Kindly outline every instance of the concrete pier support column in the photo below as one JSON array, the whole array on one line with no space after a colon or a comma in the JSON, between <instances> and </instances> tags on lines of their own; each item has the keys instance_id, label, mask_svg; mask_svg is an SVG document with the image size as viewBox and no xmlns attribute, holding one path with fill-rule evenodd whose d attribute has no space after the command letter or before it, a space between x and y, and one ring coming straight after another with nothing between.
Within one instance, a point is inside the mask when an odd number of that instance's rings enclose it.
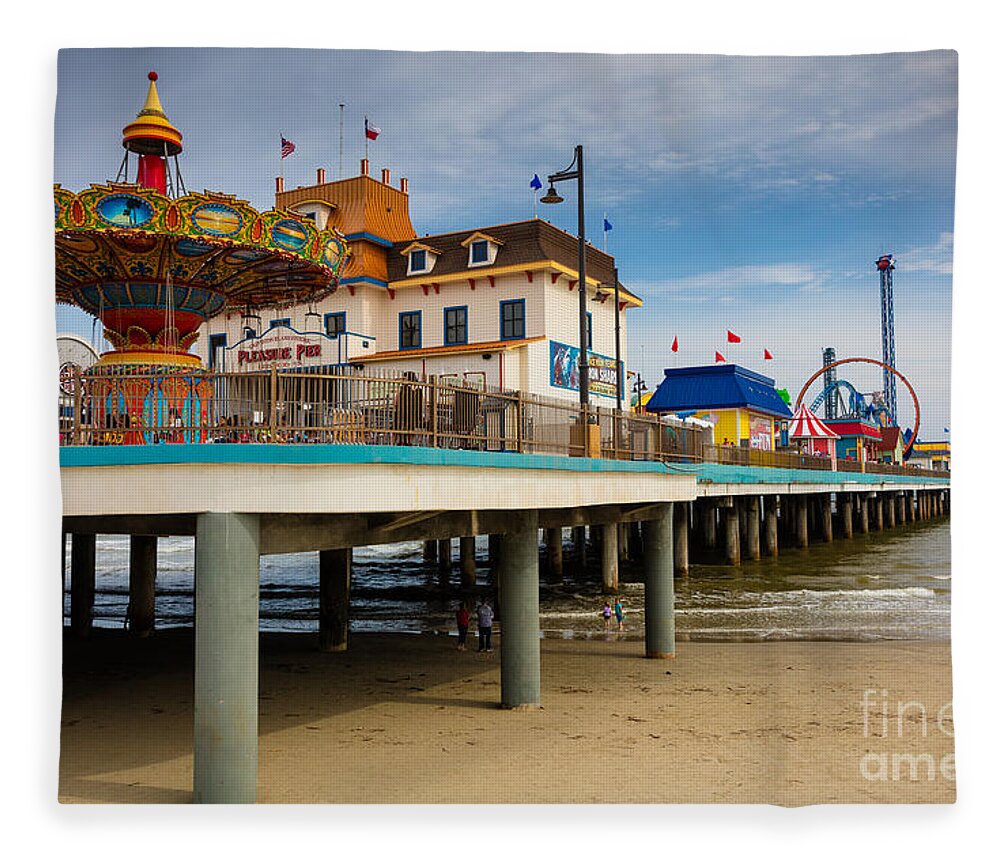
<instances>
[{"instance_id":1,"label":"concrete pier support column","mask_svg":"<svg viewBox=\"0 0 1000 860\"><path fill-rule=\"evenodd\" d=\"M858 494L856 498L858 513L858 526L861 534L868 534L870 529L869 522L869 501L866 495L862 494Z\"/></svg>"},{"instance_id":2,"label":"concrete pier support column","mask_svg":"<svg viewBox=\"0 0 1000 860\"><path fill-rule=\"evenodd\" d=\"M739 565L741 561L740 547L739 516L738 508L733 500L729 500L729 504L720 508L723 520L725 540L726 560L729 565Z\"/></svg>"},{"instance_id":3,"label":"concrete pier support column","mask_svg":"<svg viewBox=\"0 0 1000 860\"><path fill-rule=\"evenodd\" d=\"M440 571L447 572L451 570L452 564L452 543L451 539L440 539L438 542L438 567Z\"/></svg>"},{"instance_id":4,"label":"concrete pier support column","mask_svg":"<svg viewBox=\"0 0 1000 860\"><path fill-rule=\"evenodd\" d=\"M764 499L764 554L769 557L777 557L779 553L777 510L777 496L767 495Z\"/></svg>"},{"instance_id":5,"label":"concrete pier support column","mask_svg":"<svg viewBox=\"0 0 1000 860\"><path fill-rule=\"evenodd\" d=\"M319 650L325 652L338 652L347 650L348 640L350 589L353 550L349 548L320 551L319 560L320 583L319 588Z\"/></svg>"},{"instance_id":6,"label":"concrete pier support column","mask_svg":"<svg viewBox=\"0 0 1000 860\"><path fill-rule=\"evenodd\" d=\"M639 522L633 522L626 525L630 533L629 542L629 546L631 554L630 558L639 560L642 556L642 545L641 528Z\"/></svg>"},{"instance_id":7,"label":"concrete pier support column","mask_svg":"<svg viewBox=\"0 0 1000 860\"><path fill-rule=\"evenodd\" d=\"M602 578L602 589L604 593L617 593L619 585L618 545L618 536L617 523L606 523L599 528L602 536L600 543Z\"/></svg>"},{"instance_id":8,"label":"concrete pier support column","mask_svg":"<svg viewBox=\"0 0 1000 860\"><path fill-rule=\"evenodd\" d=\"M516 514L518 522L515 529L504 534L501 539L498 566L500 597L503 609L501 639L501 705L506 708L528 709L540 707L539 579L537 543L537 511L530 510Z\"/></svg>"},{"instance_id":9,"label":"concrete pier support column","mask_svg":"<svg viewBox=\"0 0 1000 860\"><path fill-rule=\"evenodd\" d=\"M437 559L437 541L433 540L428 540L423 542L423 560L426 562L435 562Z\"/></svg>"},{"instance_id":10,"label":"concrete pier support column","mask_svg":"<svg viewBox=\"0 0 1000 860\"><path fill-rule=\"evenodd\" d=\"M930 519L931 515L930 495L926 493L921 493L920 496L921 514L921 518L925 520Z\"/></svg>"},{"instance_id":11,"label":"concrete pier support column","mask_svg":"<svg viewBox=\"0 0 1000 860\"><path fill-rule=\"evenodd\" d=\"M808 497L804 495L794 498L794 503L797 515L796 522L795 542L797 547L804 548L808 547L809 543L808 512Z\"/></svg>"},{"instance_id":12,"label":"concrete pier support column","mask_svg":"<svg viewBox=\"0 0 1000 860\"><path fill-rule=\"evenodd\" d=\"M673 524L674 564L674 571L676 575L685 576L689 575L690 568L689 559L689 514L688 503L674 503Z\"/></svg>"},{"instance_id":13,"label":"concrete pier support column","mask_svg":"<svg viewBox=\"0 0 1000 860\"><path fill-rule=\"evenodd\" d=\"M853 494L847 493L842 493L838 495L838 507L840 508L842 533L844 537L849 539L853 537Z\"/></svg>"},{"instance_id":14,"label":"concrete pier support column","mask_svg":"<svg viewBox=\"0 0 1000 860\"><path fill-rule=\"evenodd\" d=\"M880 532L884 530L885 526L884 519L884 506L882 497L877 494L876 493L872 499L872 503L874 515L874 521L875 529Z\"/></svg>"},{"instance_id":15,"label":"concrete pier support column","mask_svg":"<svg viewBox=\"0 0 1000 860\"><path fill-rule=\"evenodd\" d=\"M92 625L95 588L96 534L77 534L72 535L70 571L71 608L70 612L71 630L75 636L83 638L89 636Z\"/></svg>"},{"instance_id":16,"label":"concrete pier support column","mask_svg":"<svg viewBox=\"0 0 1000 860\"><path fill-rule=\"evenodd\" d=\"M717 516L716 507L713 501L705 498L702 502L702 526L703 546L707 549L715 549L717 546Z\"/></svg>"},{"instance_id":17,"label":"concrete pier support column","mask_svg":"<svg viewBox=\"0 0 1000 860\"><path fill-rule=\"evenodd\" d=\"M563 577L563 535L562 528L548 528L545 533L545 538L547 553L547 563L548 575L552 580L561 581Z\"/></svg>"},{"instance_id":18,"label":"concrete pier support column","mask_svg":"<svg viewBox=\"0 0 1000 860\"><path fill-rule=\"evenodd\" d=\"M460 552L461 584L464 586L475 586L476 582L476 559L475 536L460 536Z\"/></svg>"},{"instance_id":19,"label":"concrete pier support column","mask_svg":"<svg viewBox=\"0 0 1000 860\"><path fill-rule=\"evenodd\" d=\"M823 541L829 543L833 541L833 520L831 499L829 494L824 493L819 500L821 511L821 533Z\"/></svg>"},{"instance_id":20,"label":"concrete pier support column","mask_svg":"<svg viewBox=\"0 0 1000 860\"><path fill-rule=\"evenodd\" d=\"M674 657L676 648L675 641L673 549L673 504L666 504L667 510L662 518L644 521L642 525L644 552L643 560L644 580L645 654L647 658L661 659ZM726 509L732 511L732 517L737 516L734 509Z\"/></svg>"},{"instance_id":21,"label":"concrete pier support column","mask_svg":"<svg viewBox=\"0 0 1000 860\"><path fill-rule=\"evenodd\" d=\"M155 623L155 583L157 560L157 537L153 535L131 535L130 540L128 622L128 628L131 635L140 638L145 638L153 634Z\"/></svg>"},{"instance_id":22,"label":"concrete pier support column","mask_svg":"<svg viewBox=\"0 0 1000 860\"><path fill-rule=\"evenodd\" d=\"M258 750L258 706L259 526L258 515L229 513L206 513L197 515L195 558L194 784L194 803L252 803L256 801Z\"/></svg>"},{"instance_id":23,"label":"concrete pier support column","mask_svg":"<svg viewBox=\"0 0 1000 860\"><path fill-rule=\"evenodd\" d=\"M931 495L932 501L932 515L936 517L942 515L941 498L939 493L936 492Z\"/></svg>"},{"instance_id":24,"label":"concrete pier support column","mask_svg":"<svg viewBox=\"0 0 1000 860\"><path fill-rule=\"evenodd\" d=\"M747 558L754 560L759 559L761 555L760 542L760 498L756 495L746 498L746 536Z\"/></svg>"},{"instance_id":25,"label":"concrete pier support column","mask_svg":"<svg viewBox=\"0 0 1000 860\"><path fill-rule=\"evenodd\" d=\"M620 559L631 559L629 544L630 530L627 523L620 523L617 525L618 535L618 550Z\"/></svg>"},{"instance_id":26,"label":"concrete pier support column","mask_svg":"<svg viewBox=\"0 0 1000 860\"><path fill-rule=\"evenodd\" d=\"M574 551L581 573L586 566L586 556L587 552L586 541L586 528L582 526L572 528L572 536Z\"/></svg>"},{"instance_id":27,"label":"concrete pier support column","mask_svg":"<svg viewBox=\"0 0 1000 860\"><path fill-rule=\"evenodd\" d=\"M907 520L905 501L903 496L901 493L897 493L894 497L894 502L896 509L896 519L899 525L905 525Z\"/></svg>"},{"instance_id":28,"label":"concrete pier support column","mask_svg":"<svg viewBox=\"0 0 1000 860\"><path fill-rule=\"evenodd\" d=\"M895 528L896 524L896 505L894 497L890 494L887 494L883 500L885 511L885 518L888 528Z\"/></svg>"},{"instance_id":29,"label":"concrete pier support column","mask_svg":"<svg viewBox=\"0 0 1000 860\"><path fill-rule=\"evenodd\" d=\"M913 493L906 493L905 498L908 508L908 518L911 523L917 521L916 499Z\"/></svg>"}]
</instances>

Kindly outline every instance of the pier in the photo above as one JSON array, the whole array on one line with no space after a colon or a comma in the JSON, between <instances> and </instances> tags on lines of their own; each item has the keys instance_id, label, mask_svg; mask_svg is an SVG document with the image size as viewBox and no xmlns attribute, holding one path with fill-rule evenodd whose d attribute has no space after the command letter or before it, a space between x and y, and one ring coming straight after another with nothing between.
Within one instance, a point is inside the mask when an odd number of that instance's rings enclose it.
<instances>
[{"instance_id":1,"label":"pier","mask_svg":"<svg viewBox=\"0 0 1000 860\"><path fill-rule=\"evenodd\" d=\"M571 528L579 553L587 551L581 529L599 537L603 589L612 594L618 586L618 558L641 550L645 608L644 655L654 660L675 656L674 577L688 572L690 545L722 550L730 565L780 552L781 540L803 547L948 512L948 476L917 469L867 464L865 471L798 455L715 447L678 421L570 405L511 391L479 391L475 424L456 426L455 388L440 381L267 374L199 376L173 411L135 410L144 420L113 420L102 385L142 388L153 404L162 377L78 378L62 434L63 531L72 535L71 631L86 638L93 621L95 534L131 534L129 630L140 638L154 634L155 538L183 534L195 537L194 798L196 802L253 802L256 798L257 765L259 557L266 554L318 551L317 598L320 651L347 650L353 547L422 540L426 556L450 567L455 539L466 585L474 536L489 535L501 616L499 706L511 710L535 709L542 704L538 608L540 535L544 535L549 576L563 575L562 529ZM399 391L406 386L421 393L419 412L399 422ZM582 424L597 425L594 435L576 432Z\"/></svg>"}]
</instances>

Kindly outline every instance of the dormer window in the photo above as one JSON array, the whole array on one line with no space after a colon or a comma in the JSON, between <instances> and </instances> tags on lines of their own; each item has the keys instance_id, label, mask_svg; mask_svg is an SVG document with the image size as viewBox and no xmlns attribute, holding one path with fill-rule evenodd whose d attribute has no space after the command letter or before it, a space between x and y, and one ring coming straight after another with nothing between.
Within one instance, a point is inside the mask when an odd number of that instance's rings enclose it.
<instances>
[{"instance_id":1,"label":"dormer window","mask_svg":"<svg viewBox=\"0 0 1000 860\"><path fill-rule=\"evenodd\" d=\"M407 258L407 276L428 273L432 271L440 252L429 246L418 242L414 242L400 252Z\"/></svg>"},{"instance_id":2,"label":"dormer window","mask_svg":"<svg viewBox=\"0 0 1000 860\"><path fill-rule=\"evenodd\" d=\"M488 262L488 242L485 240L478 240L471 243L470 248L470 265L480 264Z\"/></svg>"},{"instance_id":3,"label":"dormer window","mask_svg":"<svg viewBox=\"0 0 1000 860\"><path fill-rule=\"evenodd\" d=\"M490 266L495 264L499 249L502 244L498 239L477 231L460 243L469 250L468 267Z\"/></svg>"}]
</instances>

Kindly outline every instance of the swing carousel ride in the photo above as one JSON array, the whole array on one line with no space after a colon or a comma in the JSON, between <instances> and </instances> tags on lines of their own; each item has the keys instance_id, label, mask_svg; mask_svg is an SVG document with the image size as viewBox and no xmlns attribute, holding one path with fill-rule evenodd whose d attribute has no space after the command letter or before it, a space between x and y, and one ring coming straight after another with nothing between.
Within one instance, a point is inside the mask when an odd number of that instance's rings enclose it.
<instances>
[{"instance_id":1,"label":"swing carousel ride","mask_svg":"<svg viewBox=\"0 0 1000 860\"><path fill-rule=\"evenodd\" d=\"M182 135L167 119L157 93L155 72L150 72L147 100L135 120L123 129L124 157L115 182L94 185L76 194L55 184L56 302L77 306L100 320L113 350L103 354L94 367L96 374L197 374L203 366L199 357L190 353L202 323L229 308L253 318L259 309L316 301L334 290L348 255L345 238L333 229L319 230L311 220L290 211L259 211L234 196L216 192L187 193L176 158L182 150ZM133 182L128 178L133 155L136 159Z\"/></svg>"}]
</instances>

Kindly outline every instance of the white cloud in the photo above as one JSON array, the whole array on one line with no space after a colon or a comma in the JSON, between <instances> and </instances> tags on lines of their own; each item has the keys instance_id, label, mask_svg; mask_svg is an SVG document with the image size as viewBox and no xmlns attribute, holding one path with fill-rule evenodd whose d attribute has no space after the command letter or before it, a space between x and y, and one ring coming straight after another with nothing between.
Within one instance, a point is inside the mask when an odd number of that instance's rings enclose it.
<instances>
[{"instance_id":1,"label":"white cloud","mask_svg":"<svg viewBox=\"0 0 1000 860\"><path fill-rule=\"evenodd\" d=\"M818 270L808 264L796 263L775 263L770 264L730 267L677 278L671 278L635 285L640 295L684 294L691 297L709 295L718 300L718 291L730 291L734 290L751 291L772 288L794 288L814 290L823 288L829 279L829 273Z\"/></svg>"}]
</instances>

